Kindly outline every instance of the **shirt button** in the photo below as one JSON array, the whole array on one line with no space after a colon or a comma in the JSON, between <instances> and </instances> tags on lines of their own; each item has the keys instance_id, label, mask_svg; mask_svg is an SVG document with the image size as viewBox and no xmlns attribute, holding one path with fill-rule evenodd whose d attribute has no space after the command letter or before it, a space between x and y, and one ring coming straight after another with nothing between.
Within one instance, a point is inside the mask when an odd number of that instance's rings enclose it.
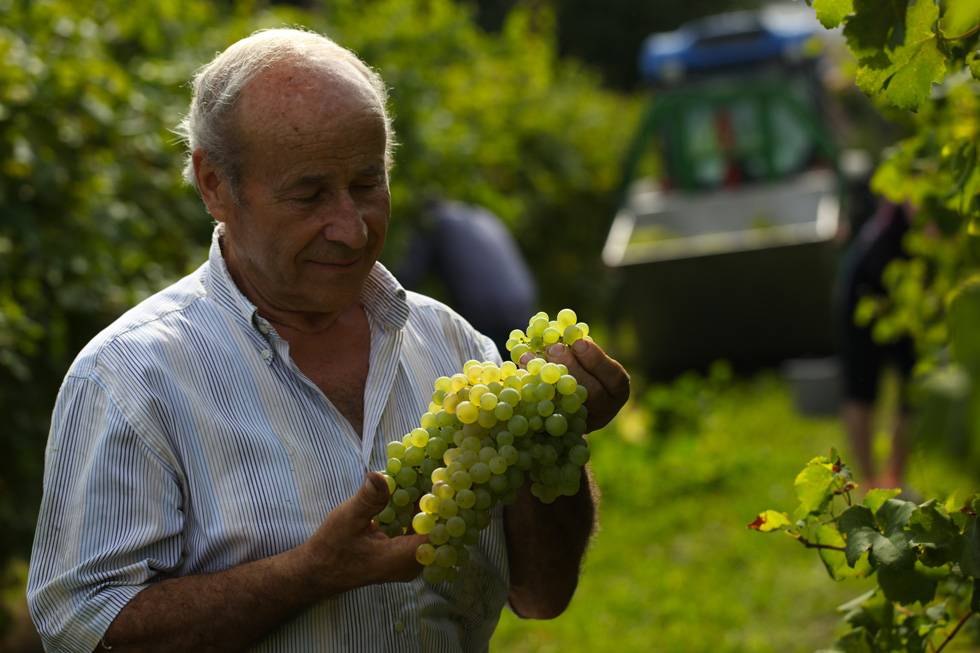
<instances>
[{"instance_id":1,"label":"shirt button","mask_svg":"<svg viewBox=\"0 0 980 653\"><path fill-rule=\"evenodd\" d=\"M401 620L397 620L394 624L394 630L399 633L403 632L405 628L405 623Z\"/></svg>"},{"instance_id":2,"label":"shirt button","mask_svg":"<svg viewBox=\"0 0 980 653\"><path fill-rule=\"evenodd\" d=\"M267 335L271 332L270 324L264 320L258 321L258 329L262 334Z\"/></svg>"},{"instance_id":3,"label":"shirt button","mask_svg":"<svg viewBox=\"0 0 980 653\"><path fill-rule=\"evenodd\" d=\"M270 349L265 349L261 351L261 355L266 362L270 361L273 357L273 353Z\"/></svg>"}]
</instances>

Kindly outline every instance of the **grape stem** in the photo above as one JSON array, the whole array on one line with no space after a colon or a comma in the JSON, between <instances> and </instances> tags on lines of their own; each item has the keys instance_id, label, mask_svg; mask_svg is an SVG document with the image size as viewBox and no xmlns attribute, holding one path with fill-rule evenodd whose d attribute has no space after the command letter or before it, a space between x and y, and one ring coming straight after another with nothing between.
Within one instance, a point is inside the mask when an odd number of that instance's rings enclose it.
<instances>
[{"instance_id":1,"label":"grape stem","mask_svg":"<svg viewBox=\"0 0 980 653\"><path fill-rule=\"evenodd\" d=\"M937 649L935 653L940 653L952 639L953 639L969 618L975 614L974 610L969 610L960 620L955 627Z\"/></svg>"},{"instance_id":2,"label":"grape stem","mask_svg":"<svg viewBox=\"0 0 980 653\"><path fill-rule=\"evenodd\" d=\"M801 543L805 548L824 549L845 552L846 550L844 547L815 543L798 534L787 533L792 537Z\"/></svg>"}]
</instances>

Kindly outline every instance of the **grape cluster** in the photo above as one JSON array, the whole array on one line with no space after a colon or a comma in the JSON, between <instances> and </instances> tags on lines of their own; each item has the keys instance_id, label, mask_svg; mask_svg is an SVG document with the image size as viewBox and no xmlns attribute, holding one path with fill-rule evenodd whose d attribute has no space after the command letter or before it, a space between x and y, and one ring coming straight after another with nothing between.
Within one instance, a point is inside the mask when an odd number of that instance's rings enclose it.
<instances>
[{"instance_id":1,"label":"grape cluster","mask_svg":"<svg viewBox=\"0 0 980 653\"><path fill-rule=\"evenodd\" d=\"M390 492L389 503L375 519L385 533L392 537L412 531L429 536L417 549L416 558L425 568L422 576L432 584L452 579L468 560L467 546L477 543L478 533L490 523L491 510L499 502L510 504L530 474L532 494L546 504L563 495L572 496L579 491L583 467L590 457L585 435L587 389L579 384L564 365L548 362L539 354L554 343L571 344L581 338L589 339L587 324L578 322L574 311L564 308L553 321L542 311L531 318L526 332L514 329L506 345L513 359L499 366L491 362L467 361L461 373L437 378L428 411L422 415L419 427L387 446L388 461L384 473ZM516 364L528 351L536 355L522 369Z\"/></svg>"}]
</instances>

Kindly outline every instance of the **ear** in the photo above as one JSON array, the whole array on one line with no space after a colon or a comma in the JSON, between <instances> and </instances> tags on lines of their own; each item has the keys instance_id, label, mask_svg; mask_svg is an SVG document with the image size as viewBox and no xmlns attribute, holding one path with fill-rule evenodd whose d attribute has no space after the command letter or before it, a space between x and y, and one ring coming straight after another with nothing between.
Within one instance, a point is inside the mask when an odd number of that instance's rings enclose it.
<instances>
[{"instance_id":1,"label":"ear","mask_svg":"<svg viewBox=\"0 0 980 653\"><path fill-rule=\"evenodd\" d=\"M225 222L231 217L234 203L230 180L210 162L204 151L197 148L192 154L192 161L197 187L209 214L216 220L220 222Z\"/></svg>"}]
</instances>

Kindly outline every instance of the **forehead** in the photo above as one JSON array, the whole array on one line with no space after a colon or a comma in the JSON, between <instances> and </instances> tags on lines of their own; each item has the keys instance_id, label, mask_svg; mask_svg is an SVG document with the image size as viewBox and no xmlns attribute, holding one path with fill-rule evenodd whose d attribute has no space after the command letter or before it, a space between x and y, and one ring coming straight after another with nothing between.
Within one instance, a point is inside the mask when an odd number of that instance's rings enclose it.
<instances>
[{"instance_id":1,"label":"forehead","mask_svg":"<svg viewBox=\"0 0 980 653\"><path fill-rule=\"evenodd\" d=\"M382 142L385 137L384 112L379 98L362 73L349 63L340 61L321 64L281 62L258 74L242 89L237 112L239 129L247 148L302 148L314 143L346 147L363 141L370 132L381 132Z\"/></svg>"}]
</instances>

